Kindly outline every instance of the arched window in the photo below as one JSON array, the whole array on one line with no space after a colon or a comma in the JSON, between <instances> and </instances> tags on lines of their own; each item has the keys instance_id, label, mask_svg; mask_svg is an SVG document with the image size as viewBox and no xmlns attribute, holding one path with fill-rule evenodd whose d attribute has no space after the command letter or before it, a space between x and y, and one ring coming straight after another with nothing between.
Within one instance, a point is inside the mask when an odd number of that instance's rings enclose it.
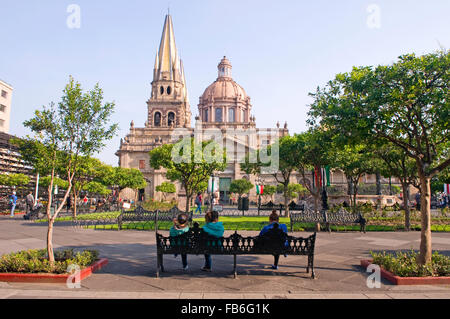
<instances>
[{"instance_id":1,"label":"arched window","mask_svg":"<svg viewBox=\"0 0 450 319\"><path fill-rule=\"evenodd\" d=\"M163 95L165 90L164 91L164 87L162 85L160 88L160 94Z\"/></svg>"},{"instance_id":2,"label":"arched window","mask_svg":"<svg viewBox=\"0 0 450 319\"><path fill-rule=\"evenodd\" d=\"M157 127L161 126L161 114L160 112L156 112L154 116L154 126L158 126Z\"/></svg>"},{"instance_id":3,"label":"arched window","mask_svg":"<svg viewBox=\"0 0 450 319\"><path fill-rule=\"evenodd\" d=\"M168 117L168 126L171 127L173 125L175 125L175 114L173 112L169 112Z\"/></svg>"},{"instance_id":4,"label":"arched window","mask_svg":"<svg viewBox=\"0 0 450 319\"><path fill-rule=\"evenodd\" d=\"M208 122L209 120L209 114L208 109L205 109L204 112L203 122Z\"/></svg>"},{"instance_id":5,"label":"arched window","mask_svg":"<svg viewBox=\"0 0 450 319\"><path fill-rule=\"evenodd\" d=\"M218 123L222 122L222 108L216 108L215 111L215 122L219 122Z\"/></svg>"},{"instance_id":6,"label":"arched window","mask_svg":"<svg viewBox=\"0 0 450 319\"><path fill-rule=\"evenodd\" d=\"M235 121L235 110L234 108L230 108L229 110L228 108L228 122L230 123L234 123Z\"/></svg>"},{"instance_id":7,"label":"arched window","mask_svg":"<svg viewBox=\"0 0 450 319\"><path fill-rule=\"evenodd\" d=\"M170 86L168 86L167 89L167 94L170 95L172 91L172 90Z\"/></svg>"}]
</instances>

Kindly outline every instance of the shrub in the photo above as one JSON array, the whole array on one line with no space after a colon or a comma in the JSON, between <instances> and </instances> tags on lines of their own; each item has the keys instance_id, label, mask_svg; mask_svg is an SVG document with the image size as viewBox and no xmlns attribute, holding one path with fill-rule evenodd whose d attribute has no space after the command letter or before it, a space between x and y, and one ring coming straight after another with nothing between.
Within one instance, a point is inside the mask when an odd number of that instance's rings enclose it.
<instances>
[{"instance_id":1,"label":"shrub","mask_svg":"<svg viewBox=\"0 0 450 319\"><path fill-rule=\"evenodd\" d=\"M437 252L433 252L431 264L422 265L418 265L416 261L418 254L412 250L409 252L397 252L395 256L386 252L378 253L371 252L373 259L373 263L381 266L386 270L400 277L415 277L438 276L450 276L450 257L442 255Z\"/></svg>"},{"instance_id":2,"label":"shrub","mask_svg":"<svg viewBox=\"0 0 450 319\"><path fill-rule=\"evenodd\" d=\"M48 273L61 274L66 273L69 265L75 264L82 268L89 266L95 262L98 258L98 252L91 250L85 250L81 252L75 252L71 249L60 251L55 251L55 261L53 269L50 266L46 249L40 250L30 250L17 252L1 256L0 259L0 273Z\"/></svg>"}]
</instances>

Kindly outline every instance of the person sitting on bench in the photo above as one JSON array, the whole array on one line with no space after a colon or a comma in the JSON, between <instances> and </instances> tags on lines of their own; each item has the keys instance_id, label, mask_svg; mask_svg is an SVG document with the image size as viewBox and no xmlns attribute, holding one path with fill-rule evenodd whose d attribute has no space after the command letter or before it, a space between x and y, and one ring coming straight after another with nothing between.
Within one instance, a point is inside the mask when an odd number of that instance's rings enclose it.
<instances>
[{"instance_id":1,"label":"person sitting on bench","mask_svg":"<svg viewBox=\"0 0 450 319\"><path fill-rule=\"evenodd\" d=\"M206 223L203 227L204 232L210 235L218 238L223 237L224 231L224 227L222 223L218 221L219 217L219 215L217 211L214 211L206 213L205 218ZM204 267L201 268L202 271L211 271L212 265L211 255L207 254L205 254L205 263Z\"/></svg>"},{"instance_id":2,"label":"person sitting on bench","mask_svg":"<svg viewBox=\"0 0 450 319\"><path fill-rule=\"evenodd\" d=\"M170 237L176 237L185 233L189 231L188 220L188 216L185 214L179 214L177 218L173 220L174 224L175 225L170 228ZM188 270L187 258L187 254L181 254L182 260L183 270ZM173 241L175 245L180 244L176 242L178 241ZM175 257L177 257L177 254L175 254Z\"/></svg>"},{"instance_id":3,"label":"person sitting on bench","mask_svg":"<svg viewBox=\"0 0 450 319\"><path fill-rule=\"evenodd\" d=\"M284 233L288 233L287 226L284 224L279 224L279 217L276 211L274 209L269 217L269 220L270 224L264 227L261 231L259 235L260 236L261 236L267 233L271 230L274 229L275 224L277 224L277 227L283 231ZM277 270L278 269L279 255L274 255L274 264L270 267L275 270Z\"/></svg>"}]
</instances>

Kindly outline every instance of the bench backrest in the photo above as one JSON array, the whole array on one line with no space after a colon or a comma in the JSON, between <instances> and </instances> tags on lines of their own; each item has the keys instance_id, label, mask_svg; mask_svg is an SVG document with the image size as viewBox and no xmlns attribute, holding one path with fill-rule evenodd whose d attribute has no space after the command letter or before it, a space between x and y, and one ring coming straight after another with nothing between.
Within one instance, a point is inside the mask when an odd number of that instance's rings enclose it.
<instances>
[{"instance_id":1,"label":"bench backrest","mask_svg":"<svg viewBox=\"0 0 450 319\"><path fill-rule=\"evenodd\" d=\"M275 254L306 255L313 254L315 242L316 233L306 238L289 236L280 229L275 227L271 230L262 236L244 237L236 232L228 237L222 237L218 238L207 234L199 226L196 222L192 228L187 232L176 237L166 237L156 232L156 241L158 253L162 253L166 254L173 253L179 253L202 254L206 253L217 254Z\"/></svg>"}]
</instances>

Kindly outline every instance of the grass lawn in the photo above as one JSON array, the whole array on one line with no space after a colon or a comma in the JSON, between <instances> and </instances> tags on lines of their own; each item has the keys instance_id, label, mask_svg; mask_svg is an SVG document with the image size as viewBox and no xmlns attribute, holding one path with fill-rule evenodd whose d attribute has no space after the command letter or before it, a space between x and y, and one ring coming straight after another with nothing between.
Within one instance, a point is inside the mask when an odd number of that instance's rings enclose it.
<instances>
[{"instance_id":1,"label":"grass lawn","mask_svg":"<svg viewBox=\"0 0 450 319\"><path fill-rule=\"evenodd\" d=\"M234 216L232 217L220 217L220 220L224 225L225 230L241 230L258 231L268 224L268 216ZM104 229L118 229L118 224L101 225L101 220L110 220L117 219L121 212L110 212L108 213L101 213L81 214L76 219L80 221L94 221L98 220L100 225L91 225L87 228ZM401 220L394 220L390 218L386 219L380 219L370 220L365 231L399 231L404 230L404 222ZM146 222L131 222L122 224L122 229L127 229L150 230L154 229L154 221ZM450 225L447 220L434 220L433 218L434 223L431 227L433 232L450 232ZM315 231L315 223L299 223L294 225L293 231ZM339 226L331 225L331 231L360 231L360 225L355 225ZM157 227L161 230L168 230L173 226L172 222L159 222ZM290 219L285 217L280 217L280 223L285 223L290 231ZM72 216L57 218L57 221L73 221ZM420 224L412 223L411 230L416 231L420 231ZM199 218L194 218L193 222L198 222L202 227L204 224L204 217ZM35 222L47 222L45 218Z\"/></svg>"}]
</instances>

